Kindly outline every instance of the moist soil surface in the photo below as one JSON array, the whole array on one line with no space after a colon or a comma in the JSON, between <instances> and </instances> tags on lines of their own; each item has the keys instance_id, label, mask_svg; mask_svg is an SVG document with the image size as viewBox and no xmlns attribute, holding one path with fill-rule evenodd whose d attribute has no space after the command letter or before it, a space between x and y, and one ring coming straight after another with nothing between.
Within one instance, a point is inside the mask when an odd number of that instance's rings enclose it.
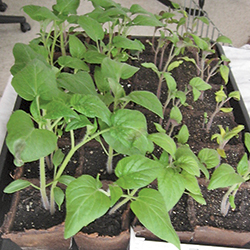
<instances>
[{"instance_id":1,"label":"moist soil surface","mask_svg":"<svg viewBox=\"0 0 250 250\"><path fill-rule=\"evenodd\" d=\"M208 191L204 185L201 185L201 189L207 204L202 206L185 194L175 207L170 212L171 220L176 231L193 231L196 226L211 226L228 229L242 231L250 231L250 188L240 189L236 196L235 202L236 206L236 210L230 210L225 218L220 212L220 204L225 190L213 191ZM215 140L211 141L211 135L219 132L218 124L223 125L224 129L227 125L231 130L237 124L232 113L220 113L216 116L209 132L206 132L204 128L204 112L207 112L209 118L215 108L216 103L214 93L219 90L223 80L218 74L210 79L212 89L204 92L203 99L199 99L194 103L191 92L187 97L188 106L181 106L183 117L182 123L174 128L173 134L177 134L182 124L186 124L189 130L190 136L187 143L196 154L204 147L212 148L216 149L218 146ZM36 190L28 188L20 192L20 202L17 208L17 212L12 229L16 231L37 228L47 228L65 221L65 204L51 217L48 211L44 210L41 203L39 194ZM65 173L76 177L82 174L88 174L95 177L100 174L100 180L106 180L115 181L116 178L114 174L109 175L106 170L107 157L102 147L96 142L91 142L79 150L74 156L65 171ZM131 64L141 68L131 79L121 82L128 91L133 90L149 90L156 94L158 83L157 75L152 70L144 68L140 64L144 62L152 62L153 58L153 54L150 46L143 40L147 50L141 54L139 61L135 60L131 60ZM117 235L122 229L120 216L121 218L122 211L118 211L116 218L110 218L110 216L106 215L92 223L87 227L82 230L88 234L97 231L100 235ZM172 75L176 80L179 89L184 90L192 78L197 75L197 71L194 65L190 62L183 62L180 66L172 71ZM225 149L227 157L221 162L230 163L235 169L244 152L244 147L242 141L242 135L231 140ZM25 164L23 172L23 178L29 179L38 177L39 171L36 164ZM143 111L148 121L148 130L152 132L156 131L154 122L159 122L159 117L149 111ZM58 145L65 152L70 149L70 140L66 137L60 139ZM164 103L167 91L166 82L162 86L161 101ZM166 111L162 127L167 127L168 119L171 106ZM76 133L76 141L81 139L84 133L83 129ZM120 160L123 156L118 156L114 158L113 167ZM137 105L131 105L132 109L144 110ZM52 174L47 167L47 177L50 178ZM189 57L193 57L192 52L187 52ZM165 54L166 61L168 51ZM34 206L37 202L38 207ZM229 106L229 102L225 105Z\"/></svg>"}]
</instances>

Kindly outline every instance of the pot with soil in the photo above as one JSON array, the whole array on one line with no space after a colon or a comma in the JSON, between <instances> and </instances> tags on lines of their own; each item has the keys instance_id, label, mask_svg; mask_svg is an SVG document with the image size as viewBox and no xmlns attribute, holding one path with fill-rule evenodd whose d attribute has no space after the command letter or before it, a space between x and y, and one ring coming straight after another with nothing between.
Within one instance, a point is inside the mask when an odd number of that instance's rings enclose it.
<instances>
[{"instance_id":1,"label":"pot with soil","mask_svg":"<svg viewBox=\"0 0 250 250\"><path fill-rule=\"evenodd\" d=\"M112 1L91 0L95 9L90 13L81 16L75 15L79 2L74 0L70 6L58 0L51 10L32 5L24 7L24 11L32 18L41 22L41 34L28 45L16 44L14 48L15 64L11 70L13 76L12 85L23 100L23 106L12 114L8 123L8 133L6 143L17 168L9 164L8 171L14 180L3 191L8 194L14 193L11 208L1 228L2 237L9 238L23 247L40 247L44 249L68 249L73 238L79 249L126 249L129 241L129 225L144 227L158 237L180 247L180 241L176 231L192 230L199 225L197 208L207 203L200 179L206 183L210 180L208 190L230 187L223 199L222 213L226 214L230 206L236 210L237 198L236 193L242 183L248 180L249 170L241 133L244 127L235 122L229 100L240 98L238 91L226 91L229 71L225 56L219 55L209 40L188 32L181 37L176 31L169 31L169 23L176 23L177 28L184 24L183 19L176 20L173 13L152 14L136 4L127 9ZM127 29L137 25L151 26L160 30L161 37L131 39ZM192 219L192 223L177 221L177 217ZM46 228L42 229L35 222L34 218L41 220ZM30 220L22 219L21 211L26 211ZM249 133L244 136L247 149L249 149ZM65 26L66 20L72 25L66 33ZM228 42L228 38L220 37L217 42ZM194 205L186 211L186 203ZM80 26L83 32L73 31ZM57 49L62 55L54 56ZM52 20L52 28L48 25ZM108 23L108 30L104 29Z\"/></svg>"}]
</instances>

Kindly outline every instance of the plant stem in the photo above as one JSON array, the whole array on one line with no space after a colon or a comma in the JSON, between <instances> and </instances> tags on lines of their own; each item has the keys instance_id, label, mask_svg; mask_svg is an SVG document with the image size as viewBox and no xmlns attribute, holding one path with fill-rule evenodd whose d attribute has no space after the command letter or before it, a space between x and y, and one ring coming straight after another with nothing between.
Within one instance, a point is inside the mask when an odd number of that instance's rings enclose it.
<instances>
[{"instance_id":1,"label":"plant stem","mask_svg":"<svg viewBox=\"0 0 250 250\"><path fill-rule=\"evenodd\" d=\"M44 157L43 157L39 159L40 167L39 165L40 169L40 191L43 204L44 208L48 210L50 206L49 203L48 198L46 194L46 181L45 166Z\"/></svg>"},{"instance_id":2,"label":"plant stem","mask_svg":"<svg viewBox=\"0 0 250 250\"><path fill-rule=\"evenodd\" d=\"M132 199L135 194L138 190L139 189L133 189L135 190L131 190L133 191L120 202L118 203L114 206L112 207L114 208L110 209L109 213L110 215L112 214L122 206L128 202L128 201Z\"/></svg>"},{"instance_id":3,"label":"plant stem","mask_svg":"<svg viewBox=\"0 0 250 250\"><path fill-rule=\"evenodd\" d=\"M108 174L112 174L113 172L112 159L113 161L113 149L110 145L109 148L109 150L107 164L107 170Z\"/></svg>"}]
</instances>

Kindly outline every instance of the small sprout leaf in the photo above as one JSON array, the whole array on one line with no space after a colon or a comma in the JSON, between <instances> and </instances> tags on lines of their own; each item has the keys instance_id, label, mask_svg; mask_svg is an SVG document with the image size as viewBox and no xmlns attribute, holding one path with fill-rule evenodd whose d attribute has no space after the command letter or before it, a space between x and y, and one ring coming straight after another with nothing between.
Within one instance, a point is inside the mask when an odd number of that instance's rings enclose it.
<instances>
[{"instance_id":1,"label":"small sprout leaf","mask_svg":"<svg viewBox=\"0 0 250 250\"><path fill-rule=\"evenodd\" d=\"M59 179L58 178L58 182L63 184L67 186L73 181L76 179L72 176L66 175L61 175Z\"/></svg>"},{"instance_id":2,"label":"small sprout leaf","mask_svg":"<svg viewBox=\"0 0 250 250\"><path fill-rule=\"evenodd\" d=\"M198 157L202 163L206 165L207 169L210 169L216 167L220 162L219 156L216 150L207 148L204 148L199 152Z\"/></svg>"},{"instance_id":3,"label":"small sprout leaf","mask_svg":"<svg viewBox=\"0 0 250 250\"><path fill-rule=\"evenodd\" d=\"M58 206L59 210L61 210L61 206L64 200L64 193L61 188L57 187L55 187L54 190L54 195L55 201Z\"/></svg>"},{"instance_id":4,"label":"small sprout leaf","mask_svg":"<svg viewBox=\"0 0 250 250\"><path fill-rule=\"evenodd\" d=\"M18 179L19 180L15 180L12 182L6 187L5 186L4 192L7 193L14 193L27 187L30 186L31 183L30 182L26 180Z\"/></svg>"}]
</instances>

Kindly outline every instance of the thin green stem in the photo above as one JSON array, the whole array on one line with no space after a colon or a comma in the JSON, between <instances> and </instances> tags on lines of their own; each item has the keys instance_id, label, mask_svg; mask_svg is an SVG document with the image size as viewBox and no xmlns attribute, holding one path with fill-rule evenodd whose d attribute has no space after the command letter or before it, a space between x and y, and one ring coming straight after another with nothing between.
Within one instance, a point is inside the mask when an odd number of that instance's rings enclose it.
<instances>
[{"instance_id":1,"label":"thin green stem","mask_svg":"<svg viewBox=\"0 0 250 250\"><path fill-rule=\"evenodd\" d=\"M112 164L113 158L113 149L110 145L109 147L109 151L108 155L107 166L106 166L108 174L112 174L113 172L113 168Z\"/></svg>"},{"instance_id":2,"label":"thin green stem","mask_svg":"<svg viewBox=\"0 0 250 250\"><path fill-rule=\"evenodd\" d=\"M40 173L40 191L43 204L43 205L45 209L49 209L50 205L49 204L48 198L46 194L46 181L45 166L44 157L42 157L42 159L41 157L39 161Z\"/></svg>"},{"instance_id":3,"label":"thin green stem","mask_svg":"<svg viewBox=\"0 0 250 250\"><path fill-rule=\"evenodd\" d=\"M74 148L75 147L75 143L74 132L73 130L70 130L71 146L71 148Z\"/></svg>"}]
</instances>

